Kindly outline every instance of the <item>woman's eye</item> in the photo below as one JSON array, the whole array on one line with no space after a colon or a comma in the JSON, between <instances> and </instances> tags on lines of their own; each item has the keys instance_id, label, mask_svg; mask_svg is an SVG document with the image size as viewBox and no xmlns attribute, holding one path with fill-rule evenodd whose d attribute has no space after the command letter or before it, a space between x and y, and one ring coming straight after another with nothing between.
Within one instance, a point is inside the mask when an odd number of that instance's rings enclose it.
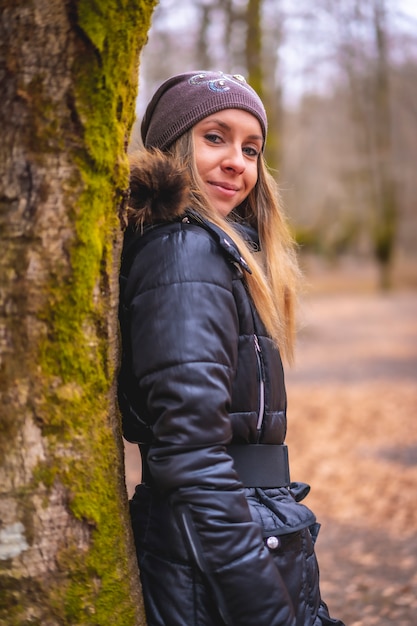
<instances>
[{"instance_id":1,"label":"woman's eye","mask_svg":"<svg viewBox=\"0 0 417 626\"><path fill-rule=\"evenodd\" d=\"M247 146L243 148L243 152L248 156L253 157L257 157L259 153L259 150L256 148L249 146Z\"/></svg>"},{"instance_id":2,"label":"woman's eye","mask_svg":"<svg viewBox=\"0 0 417 626\"><path fill-rule=\"evenodd\" d=\"M218 135L214 133L208 133L204 136L209 142L214 143L218 143L221 141L221 137Z\"/></svg>"}]
</instances>

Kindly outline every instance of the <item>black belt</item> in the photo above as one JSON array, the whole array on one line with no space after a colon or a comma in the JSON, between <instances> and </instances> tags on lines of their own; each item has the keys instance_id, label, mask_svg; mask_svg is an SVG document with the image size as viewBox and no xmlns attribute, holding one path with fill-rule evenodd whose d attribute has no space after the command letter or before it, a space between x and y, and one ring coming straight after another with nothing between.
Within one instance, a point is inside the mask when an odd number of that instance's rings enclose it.
<instances>
[{"instance_id":1,"label":"black belt","mask_svg":"<svg viewBox=\"0 0 417 626\"><path fill-rule=\"evenodd\" d=\"M260 444L234 444L227 447L227 451L233 459L235 469L241 481L245 487L276 488L290 485L290 478L288 458L288 450L285 444L276 445Z\"/></svg>"},{"instance_id":2,"label":"black belt","mask_svg":"<svg viewBox=\"0 0 417 626\"><path fill-rule=\"evenodd\" d=\"M244 487L276 488L290 485L290 478L288 458L288 450L285 444L274 445L264 444L234 444L227 446L226 450L233 460L235 469ZM142 467L142 481L150 486L154 483L145 458L150 446L141 445Z\"/></svg>"}]
</instances>

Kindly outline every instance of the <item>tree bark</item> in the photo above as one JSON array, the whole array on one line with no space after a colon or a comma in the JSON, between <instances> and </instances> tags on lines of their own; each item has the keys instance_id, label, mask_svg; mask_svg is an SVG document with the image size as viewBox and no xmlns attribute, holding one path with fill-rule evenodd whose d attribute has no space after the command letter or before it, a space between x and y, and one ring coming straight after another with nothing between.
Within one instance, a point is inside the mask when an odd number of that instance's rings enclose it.
<instances>
[{"instance_id":1,"label":"tree bark","mask_svg":"<svg viewBox=\"0 0 417 626\"><path fill-rule=\"evenodd\" d=\"M0 33L0 84L2 141L0 151L0 624L10 626L27 624L58 625L134 625L145 624L128 520L121 437L115 399L115 374L117 367L117 272L121 235L118 210L129 180L124 146L133 120L139 53L145 41L155 0L102 0L98 3L87 0L3 0Z\"/></svg>"}]
</instances>

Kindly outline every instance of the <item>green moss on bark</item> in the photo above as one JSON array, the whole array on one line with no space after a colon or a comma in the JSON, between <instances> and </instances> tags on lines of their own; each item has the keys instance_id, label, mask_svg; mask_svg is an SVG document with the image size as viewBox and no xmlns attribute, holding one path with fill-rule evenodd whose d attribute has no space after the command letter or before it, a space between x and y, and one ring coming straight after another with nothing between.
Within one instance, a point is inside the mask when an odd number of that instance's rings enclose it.
<instances>
[{"instance_id":1,"label":"green moss on bark","mask_svg":"<svg viewBox=\"0 0 417 626\"><path fill-rule=\"evenodd\" d=\"M63 485L68 495L68 505L74 517L86 526L91 543L85 552L76 545L65 546L57 556L58 571L42 590L45 612L63 626L72 624L125 626L138 623L132 602L123 522L126 503L120 492L120 461L114 439L114 425L109 417L113 401L111 397L115 366L111 359L108 329L109 290L108 279L113 267L114 241L120 237L117 206L128 183L128 170L124 147L127 133L133 121L138 55L146 39L154 0L92 2L83 0L76 4L82 51L74 61L74 91L72 102L72 117L78 121L80 136L73 138L73 160L78 166L78 180L69 181L68 211L75 226L75 234L68 247L70 262L63 278L59 267L46 286L47 305L39 315L49 331L41 343L34 367L35 376L40 382L41 393L34 400L38 422L47 441L47 455L34 472L33 487L44 485L49 491L58 483ZM30 522L26 520L27 531L31 533ZM49 607L47 612L45 594Z\"/></svg>"}]
</instances>

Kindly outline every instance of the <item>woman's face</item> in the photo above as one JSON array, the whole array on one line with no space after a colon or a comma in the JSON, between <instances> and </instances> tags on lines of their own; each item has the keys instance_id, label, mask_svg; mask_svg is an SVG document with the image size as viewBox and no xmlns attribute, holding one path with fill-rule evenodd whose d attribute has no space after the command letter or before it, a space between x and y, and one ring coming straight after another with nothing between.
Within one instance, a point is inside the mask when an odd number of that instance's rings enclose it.
<instances>
[{"instance_id":1,"label":"woman's face","mask_svg":"<svg viewBox=\"0 0 417 626\"><path fill-rule=\"evenodd\" d=\"M225 217L247 197L256 184L258 176L258 159L262 150L263 138L260 124L256 117L246 111L238 109L226 109L209 116L197 123L193 128L195 158L197 170L202 180L205 192L216 210Z\"/></svg>"}]
</instances>

